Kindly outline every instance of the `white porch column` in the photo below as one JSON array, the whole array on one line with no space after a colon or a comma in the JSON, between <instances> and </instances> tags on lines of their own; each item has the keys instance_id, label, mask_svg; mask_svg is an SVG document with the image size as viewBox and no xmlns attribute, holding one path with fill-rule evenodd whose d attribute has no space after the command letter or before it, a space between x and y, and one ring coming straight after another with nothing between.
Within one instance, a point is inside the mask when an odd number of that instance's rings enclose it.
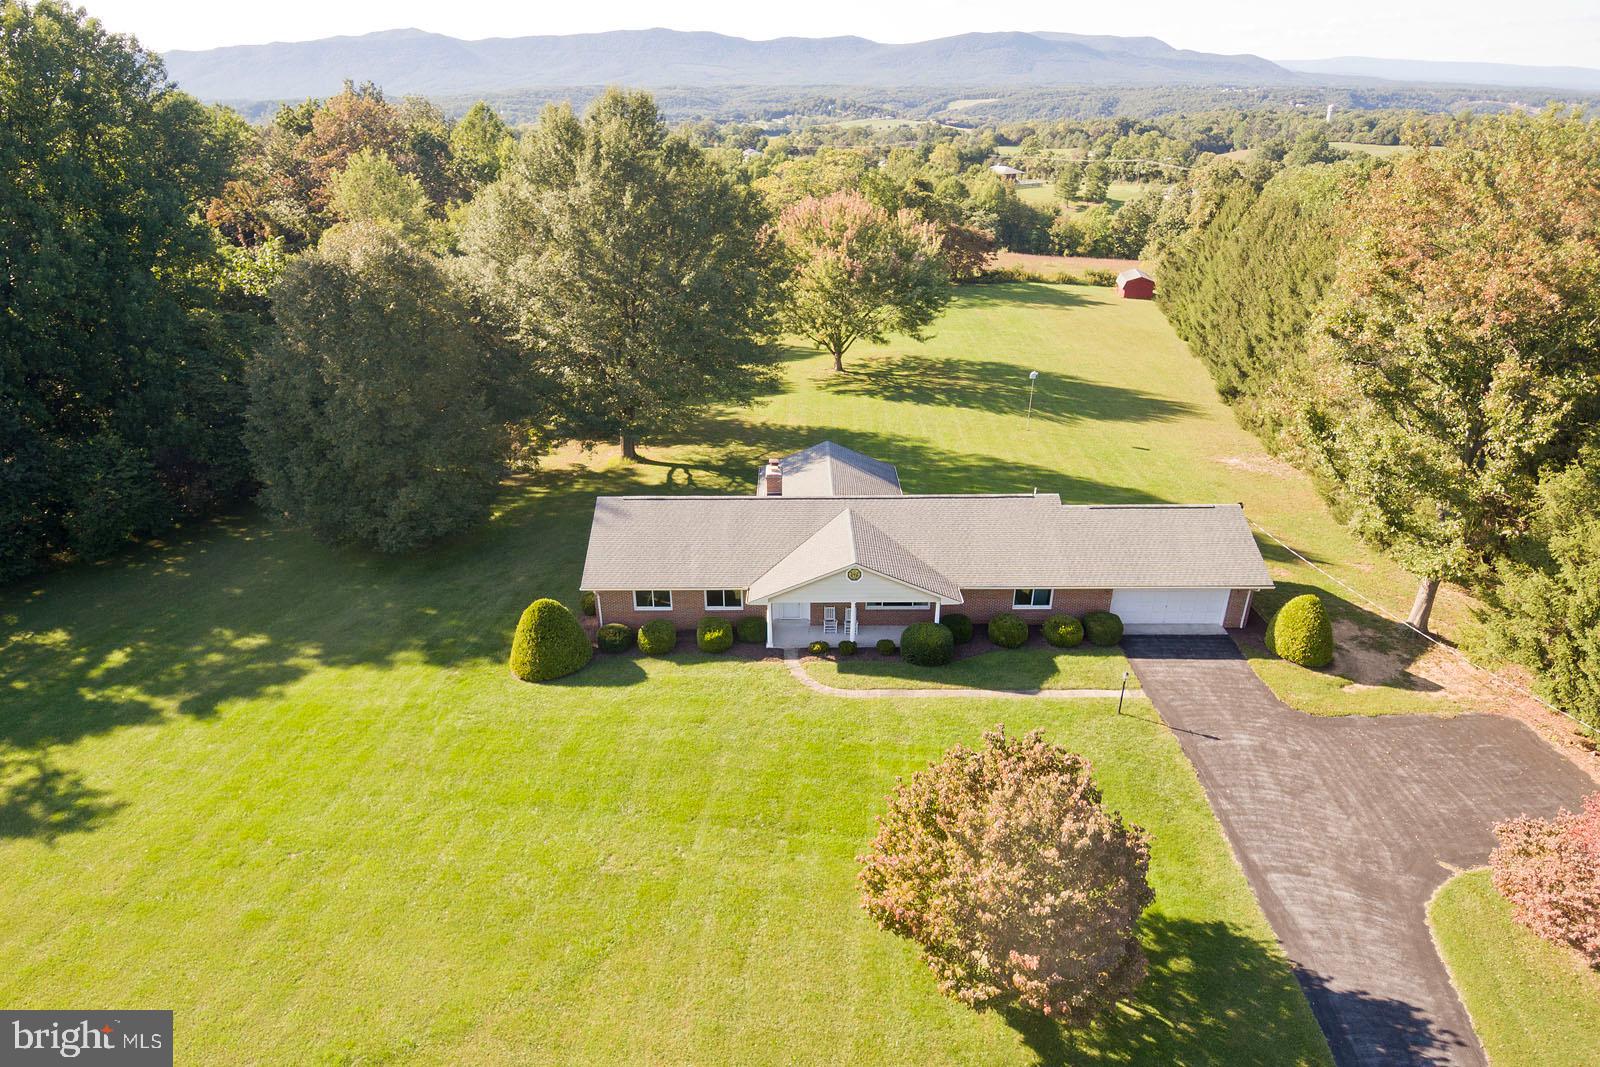
<instances>
[{"instance_id":1,"label":"white porch column","mask_svg":"<svg viewBox=\"0 0 1600 1067\"><path fill-rule=\"evenodd\" d=\"M769 649L775 648L774 639L774 624L771 600L770 599L765 608L766 618L766 630L767 634L766 647Z\"/></svg>"},{"instance_id":2,"label":"white porch column","mask_svg":"<svg viewBox=\"0 0 1600 1067\"><path fill-rule=\"evenodd\" d=\"M858 635L859 623L859 608L857 602L850 601L850 628L849 639L855 641Z\"/></svg>"},{"instance_id":3,"label":"white porch column","mask_svg":"<svg viewBox=\"0 0 1600 1067\"><path fill-rule=\"evenodd\" d=\"M937 599L934 602L934 609L933 622L937 624L940 620L941 614L941 608L942 602Z\"/></svg>"}]
</instances>

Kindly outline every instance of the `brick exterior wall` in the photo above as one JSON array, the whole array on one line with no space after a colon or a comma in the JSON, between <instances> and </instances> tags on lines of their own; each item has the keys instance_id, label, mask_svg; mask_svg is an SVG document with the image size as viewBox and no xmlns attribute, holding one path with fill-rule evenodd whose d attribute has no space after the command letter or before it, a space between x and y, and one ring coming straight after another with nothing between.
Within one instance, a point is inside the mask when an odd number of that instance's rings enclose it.
<instances>
[{"instance_id":1,"label":"brick exterior wall","mask_svg":"<svg viewBox=\"0 0 1600 1067\"><path fill-rule=\"evenodd\" d=\"M1250 601L1252 590L1236 589L1231 591L1225 616L1224 625L1228 628L1242 628L1248 624L1249 619L1242 617L1247 605Z\"/></svg>"},{"instance_id":2,"label":"brick exterior wall","mask_svg":"<svg viewBox=\"0 0 1600 1067\"><path fill-rule=\"evenodd\" d=\"M747 606L741 610L706 609L703 590L691 590L672 590L672 608L668 610L638 610L633 605L633 591L597 591L596 595L600 606L600 616L604 623L620 623L636 628L654 619L668 619L678 630L694 630L704 616L725 617L735 621L748 615L765 616L765 606Z\"/></svg>"},{"instance_id":3,"label":"brick exterior wall","mask_svg":"<svg viewBox=\"0 0 1600 1067\"><path fill-rule=\"evenodd\" d=\"M947 612L967 614L975 623L985 622L999 614L1011 612L1032 623L1041 623L1052 614L1067 614L1079 617L1093 611L1106 611L1110 609L1112 590L1058 589L1053 591L1052 607L1020 608L1012 606L1013 589L963 589L962 593L964 604L945 608Z\"/></svg>"}]
</instances>

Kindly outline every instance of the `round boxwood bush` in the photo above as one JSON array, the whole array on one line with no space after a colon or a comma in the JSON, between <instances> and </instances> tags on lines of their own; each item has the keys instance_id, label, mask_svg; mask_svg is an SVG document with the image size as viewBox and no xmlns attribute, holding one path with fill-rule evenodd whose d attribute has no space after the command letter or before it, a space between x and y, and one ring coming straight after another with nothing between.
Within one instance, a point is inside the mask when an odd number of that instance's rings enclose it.
<instances>
[{"instance_id":1,"label":"round boxwood bush","mask_svg":"<svg viewBox=\"0 0 1600 1067\"><path fill-rule=\"evenodd\" d=\"M949 629L956 644L965 644L972 640L974 633L974 626L969 616L959 613L943 615L940 624Z\"/></svg>"},{"instance_id":2,"label":"round boxwood bush","mask_svg":"<svg viewBox=\"0 0 1600 1067\"><path fill-rule=\"evenodd\" d=\"M1115 645L1121 640L1124 630L1123 623L1119 616L1107 611L1096 611L1084 616L1082 623L1087 639L1094 645L1105 647Z\"/></svg>"},{"instance_id":3,"label":"round boxwood bush","mask_svg":"<svg viewBox=\"0 0 1600 1067\"><path fill-rule=\"evenodd\" d=\"M596 594L591 591L585 591L581 593L581 610L584 615L588 617L594 617L597 613L597 603Z\"/></svg>"},{"instance_id":4,"label":"round boxwood bush","mask_svg":"<svg viewBox=\"0 0 1600 1067\"><path fill-rule=\"evenodd\" d=\"M533 602L521 615L514 636L509 665L514 675L524 681L541 682L571 674L586 665L593 655L593 649L587 636L575 617L565 605L553 599L543 598Z\"/></svg>"},{"instance_id":5,"label":"round boxwood bush","mask_svg":"<svg viewBox=\"0 0 1600 1067\"><path fill-rule=\"evenodd\" d=\"M1269 650L1284 659L1311 668L1325 667L1332 662L1334 650L1331 622L1320 597L1315 594L1303 594L1288 601L1274 616L1267 628L1266 643Z\"/></svg>"},{"instance_id":6,"label":"round boxwood bush","mask_svg":"<svg viewBox=\"0 0 1600 1067\"><path fill-rule=\"evenodd\" d=\"M931 623L916 623L909 626L903 631L900 643L903 657L907 662L924 666L937 666L947 664L953 659L954 637L951 630L946 625Z\"/></svg>"},{"instance_id":7,"label":"round boxwood bush","mask_svg":"<svg viewBox=\"0 0 1600 1067\"><path fill-rule=\"evenodd\" d=\"M1078 646L1084 640L1084 626L1080 620L1070 615L1052 615L1042 624L1042 633L1049 644L1055 647L1068 648Z\"/></svg>"},{"instance_id":8,"label":"round boxwood bush","mask_svg":"<svg viewBox=\"0 0 1600 1067\"><path fill-rule=\"evenodd\" d=\"M699 622L696 634L698 647L702 652L715 653L724 652L731 648L734 642L734 630L732 622L726 618L706 617Z\"/></svg>"},{"instance_id":9,"label":"round boxwood bush","mask_svg":"<svg viewBox=\"0 0 1600 1067\"><path fill-rule=\"evenodd\" d=\"M814 656L821 656L827 654L830 650L829 642L818 640L811 642L808 646L808 652Z\"/></svg>"},{"instance_id":10,"label":"round boxwood bush","mask_svg":"<svg viewBox=\"0 0 1600 1067\"><path fill-rule=\"evenodd\" d=\"M875 649L879 655L888 656L898 655L899 649L894 640L885 638L876 642Z\"/></svg>"},{"instance_id":11,"label":"round boxwood bush","mask_svg":"<svg viewBox=\"0 0 1600 1067\"><path fill-rule=\"evenodd\" d=\"M637 641L640 651L647 655L657 656L668 654L675 649L677 641L677 631L671 621L664 619L657 619L646 623L637 630Z\"/></svg>"},{"instance_id":12,"label":"round boxwood bush","mask_svg":"<svg viewBox=\"0 0 1600 1067\"><path fill-rule=\"evenodd\" d=\"M754 643L765 644L767 636L767 627L765 618L761 616L748 616L738 620L735 624L734 629L737 640L744 643Z\"/></svg>"},{"instance_id":13,"label":"round boxwood bush","mask_svg":"<svg viewBox=\"0 0 1600 1067\"><path fill-rule=\"evenodd\" d=\"M856 654L859 647L857 642L850 640L844 640L839 643L838 647L838 651L841 656L852 656Z\"/></svg>"},{"instance_id":14,"label":"round boxwood bush","mask_svg":"<svg viewBox=\"0 0 1600 1067\"><path fill-rule=\"evenodd\" d=\"M618 653L626 651L634 645L634 631L628 626L618 623L611 623L601 626L598 631L597 640L600 650L607 653Z\"/></svg>"},{"instance_id":15,"label":"round boxwood bush","mask_svg":"<svg viewBox=\"0 0 1600 1067\"><path fill-rule=\"evenodd\" d=\"M988 637L992 643L1005 648L1019 648L1028 641L1028 624L1017 615L1010 613L1001 613L990 619L987 625Z\"/></svg>"}]
</instances>

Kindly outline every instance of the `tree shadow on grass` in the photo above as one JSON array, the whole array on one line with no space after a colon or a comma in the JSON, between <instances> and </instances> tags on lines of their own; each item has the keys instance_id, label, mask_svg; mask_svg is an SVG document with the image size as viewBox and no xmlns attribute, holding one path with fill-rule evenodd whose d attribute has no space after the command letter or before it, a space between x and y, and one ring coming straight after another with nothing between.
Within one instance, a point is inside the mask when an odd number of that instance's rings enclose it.
<instances>
[{"instance_id":1,"label":"tree shadow on grass","mask_svg":"<svg viewBox=\"0 0 1600 1067\"><path fill-rule=\"evenodd\" d=\"M963 308L995 308L1009 306L1042 307L1075 307L1088 306L1100 302L1091 299L1077 288L1057 284L1022 282L988 283L965 285L960 288L958 298Z\"/></svg>"},{"instance_id":2,"label":"tree shadow on grass","mask_svg":"<svg viewBox=\"0 0 1600 1067\"><path fill-rule=\"evenodd\" d=\"M1024 415L1029 406L1030 382L1027 368L1011 363L970 358L931 357L913 354L902 354L853 363L845 371L820 379L821 388L836 395L867 397L928 407L955 406L998 414ZM1032 418L1060 424L1081 421L1149 422L1166 421L1195 414L1194 406L1184 401L1157 396L1141 390L1087 380L1070 375L1043 372L1033 387Z\"/></svg>"},{"instance_id":3,"label":"tree shadow on grass","mask_svg":"<svg viewBox=\"0 0 1600 1067\"><path fill-rule=\"evenodd\" d=\"M1070 1030L1040 1015L1011 1009L1003 1015L1041 1064L1209 1064L1226 1065L1318 1063L1322 1041L1287 961L1266 942L1244 934L1227 922L1183 919L1147 914L1140 926L1149 961L1149 975L1133 997L1083 1029Z\"/></svg>"},{"instance_id":4,"label":"tree shadow on grass","mask_svg":"<svg viewBox=\"0 0 1600 1067\"><path fill-rule=\"evenodd\" d=\"M984 455L934 448L917 439L896 434L862 431L840 426L768 424L730 416L705 420L693 435L698 456L675 465L691 468L695 479L684 491L754 493L756 471L770 455L791 453L826 439L895 464L903 491L908 494L971 493L1057 493L1068 503L1161 503L1166 501L1140 489L1064 474L1058 470ZM672 492L678 487L668 485L651 491Z\"/></svg>"}]
</instances>

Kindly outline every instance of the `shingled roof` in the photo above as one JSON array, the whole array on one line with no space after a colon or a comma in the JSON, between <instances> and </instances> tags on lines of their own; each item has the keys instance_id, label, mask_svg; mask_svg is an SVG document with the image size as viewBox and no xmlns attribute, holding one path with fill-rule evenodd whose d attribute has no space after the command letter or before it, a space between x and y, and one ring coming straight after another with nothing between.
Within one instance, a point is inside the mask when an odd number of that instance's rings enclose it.
<instances>
[{"instance_id":1,"label":"shingled roof","mask_svg":"<svg viewBox=\"0 0 1600 1067\"><path fill-rule=\"evenodd\" d=\"M807 497L828 496L898 496L902 491L895 466L827 440L780 458L776 462L783 477L782 495Z\"/></svg>"},{"instance_id":2,"label":"shingled roof","mask_svg":"<svg viewBox=\"0 0 1600 1067\"><path fill-rule=\"evenodd\" d=\"M1049 586L1056 588L1268 588L1273 584L1239 505L1063 505L1055 494L822 497L789 496L739 496L598 497L580 587L589 590L735 588L755 591L785 577L790 556L847 513L853 546L874 531L903 556L927 567L957 589ZM833 550L840 535L837 530L821 542ZM762 579L781 564L786 566L769 584Z\"/></svg>"}]
</instances>

